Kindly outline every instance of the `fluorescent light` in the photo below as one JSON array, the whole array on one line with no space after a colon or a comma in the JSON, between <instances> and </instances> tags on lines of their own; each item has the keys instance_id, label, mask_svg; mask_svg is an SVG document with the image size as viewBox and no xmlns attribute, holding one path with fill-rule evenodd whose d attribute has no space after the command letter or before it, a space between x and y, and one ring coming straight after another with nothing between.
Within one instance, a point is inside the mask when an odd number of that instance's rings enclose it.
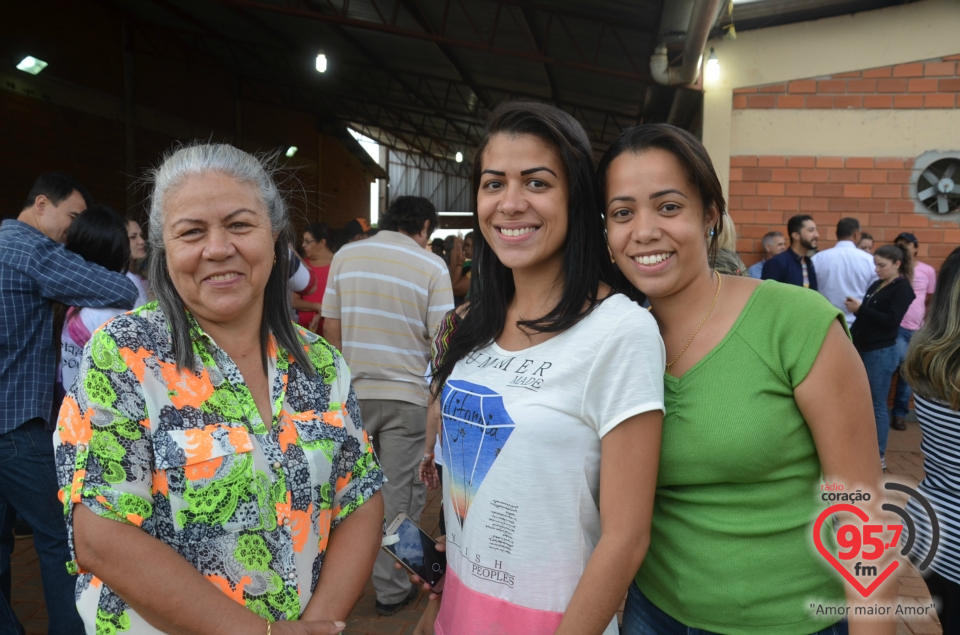
<instances>
[{"instance_id":1,"label":"fluorescent light","mask_svg":"<svg viewBox=\"0 0 960 635\"><path fill-rule=\"evenodd\" d=\"M705 67L705 81L712 83L717 82L720 78L720 66L719 61L715 53L713 48L712 48Z\"/></svg>"},{"instance_id":2,"label":"fluorescent light","mask_svg":"<svg viewBox=\"0 0 960 635\"><path fill-rule=\"evenodd\" d=\"M321 73L326 72L327 68L327 59L324 53L318 53L316 60L316 70Z\"/></svg>"},{"instance_id":3,"label":"fluorescent light","mask_svg":"<svg viewBox=\"0 0 960 635\"><path fill-rule=\"evenodd\" d=\"M463 160L463 156L462 152L458 151L455 156L455 159L457 163L461 163Z\"/></svg>"},{"instance_id":4,"label":"fluorescent light","mask_svg":"<svg viewBox=\"0 0 960 635\"><path fill-rule=\"evenodd\" d=\"M295 146L290 146L285 153L285 157L291 158L295 155L298 150L299 149Z\"/></svg>"},{"instance_id":5,"label":"fluorescent light","mask_svg":"<svg viewBox=\"0 0 960 635\"><path fill-rule=\"evenodd\" d=\"M49 65L48 63L34 57L27 55L16 67L18 69L31 74L36 75Z\"/></svg>"}]
</instances>

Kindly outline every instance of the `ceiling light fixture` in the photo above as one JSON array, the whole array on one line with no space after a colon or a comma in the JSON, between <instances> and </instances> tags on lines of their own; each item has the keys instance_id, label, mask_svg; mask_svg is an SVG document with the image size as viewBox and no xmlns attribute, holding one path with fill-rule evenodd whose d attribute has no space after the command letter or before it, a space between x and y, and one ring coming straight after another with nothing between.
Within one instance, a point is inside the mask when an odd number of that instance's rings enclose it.
<instances>
[{"instance_id":1,"label":"ceiling light fixture","mask_svg":"<svg viewBox=\"0 0 960 635\"><path fill-rule=\"evenodd\" d=\"M462 152L458 151L455 156L455 159L457 163L461 163L463 160L463 156Z\"/></svg>"},{"instance_id":2,"label":"ceiling light fixture","mask_svg":"<svg viewBox=\"0 0 960 635\"><path fill-rule=\"evenodd\" d=\"M715 53L713 48L711 48L710 54L707 60L705 68L704 77L706 82L715 83L720 79L720 66L719 61Z\"/></svg>"},{"instance_id":3,"label":"ceiling light fixture","mask_svg":"<svg viewBox=\"0 0 960 635\"><path fill-rule=\"evenodd\" d=\"M286 157L291 158L295 155L298 150L299 149L295 146L291 146L286 150L285 155Z\"/></svg>"},{"instance_id":4,"label":"ceiling light fixture","mask_svg":"<svg viewBox=\"0 0 960 635\"><path fill-rule=\"evenodd\" d=\"M32 56L27 55L21 62L17 64L16 68L22 71L35 75L39 74L42 70L48 66L48 63Z\"/></svg>"},{"instance_id":5,"label":"ceiling light fixture","mask_svg":"<svg viewBox=\"0 0 960 635\"><path fill-rule=\"evenodd\" d=\"M321 73L325 73L327 69L327 59L325 54L321 52L317 55L316 62L316 70Z\"/></svg>"}]
</instances>

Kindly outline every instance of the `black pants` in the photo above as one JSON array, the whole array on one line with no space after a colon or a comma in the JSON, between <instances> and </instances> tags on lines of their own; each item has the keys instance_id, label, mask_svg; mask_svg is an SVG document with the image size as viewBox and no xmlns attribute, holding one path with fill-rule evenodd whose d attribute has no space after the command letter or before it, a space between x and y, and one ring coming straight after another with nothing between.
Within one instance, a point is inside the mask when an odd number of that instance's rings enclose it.
<instances>
[{"instance_id":1,"label":"black pants","mask_svg":"<svg viewBox=\"0 0 960 635\"><path fill-rule=\"evenodd\" d=\"M944 635L953 635L960 634L960 585L947 579L933 571L929 571L923 576L933 599L937 605L937 614L943 628Z\"/></svg>"}]
</instances>

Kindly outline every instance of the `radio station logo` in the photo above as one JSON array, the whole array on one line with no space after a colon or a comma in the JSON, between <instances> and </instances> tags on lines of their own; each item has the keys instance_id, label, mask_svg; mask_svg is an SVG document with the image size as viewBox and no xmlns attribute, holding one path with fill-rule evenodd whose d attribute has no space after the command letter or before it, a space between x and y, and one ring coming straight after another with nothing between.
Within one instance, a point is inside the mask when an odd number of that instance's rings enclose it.
<instances>
[{"instance_id":1,"label":"radio station logo","mask_svg":"<svg viewBox=\"0 0 960 635\"><path fill-rule=\"evenodd\" d=\"M916 523L907 510L889 503L884 503L881 509L898 515L903 520L902 524L886 524L872 523L868 513L855 504L871 501L871 494L859 492L848 493L843 491L843 486L838 484L823 485L822 500L835 503L822 511L814 524L813 537L815 545L820 554L866 599L898 568L900 563L895 559L880 571L878 562L888 550L900 546L902 537L906 536L899 553L903 557L911 556L914 563L919 559L918 569L922 572L930 565L937 551L940 533L939 525L934 509L924 496L912 488L898 483L887 482L884 489L905 493L917 501L928 517L931 537L929 548L922 558L917 554L911 554L917 545ZM840 550L836 556L827 549L821 538L821 529L827 518L839 512L851 513L862 521L860 525L849 523L841 525L836 532L836 540Z\"/></svg>"}]
</instances>

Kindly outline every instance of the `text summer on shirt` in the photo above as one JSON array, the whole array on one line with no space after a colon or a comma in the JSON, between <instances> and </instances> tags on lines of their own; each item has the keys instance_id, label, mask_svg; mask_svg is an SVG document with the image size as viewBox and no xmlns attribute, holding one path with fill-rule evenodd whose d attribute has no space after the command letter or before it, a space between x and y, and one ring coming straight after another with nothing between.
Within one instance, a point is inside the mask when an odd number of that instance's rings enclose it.
<instances>
[{"instance_id":1,"label":"text summer on shirt","mask_svg":"<svg viewBox=\"0 0 960 635\"><path fill-rule=\"evenodd\" d=\"M443 603L436 625L437 635L547 635L555 632L601 534L599 507L601 438L628 418L663 407L664 346L653 316L622 295L612 295L572 328L542 343L520 351L505 351L494 342L459 361L442 390L443 488L448 564ZM613 619L603 634L616 635L618 623Z\"/></svg>"}]
</instances>

